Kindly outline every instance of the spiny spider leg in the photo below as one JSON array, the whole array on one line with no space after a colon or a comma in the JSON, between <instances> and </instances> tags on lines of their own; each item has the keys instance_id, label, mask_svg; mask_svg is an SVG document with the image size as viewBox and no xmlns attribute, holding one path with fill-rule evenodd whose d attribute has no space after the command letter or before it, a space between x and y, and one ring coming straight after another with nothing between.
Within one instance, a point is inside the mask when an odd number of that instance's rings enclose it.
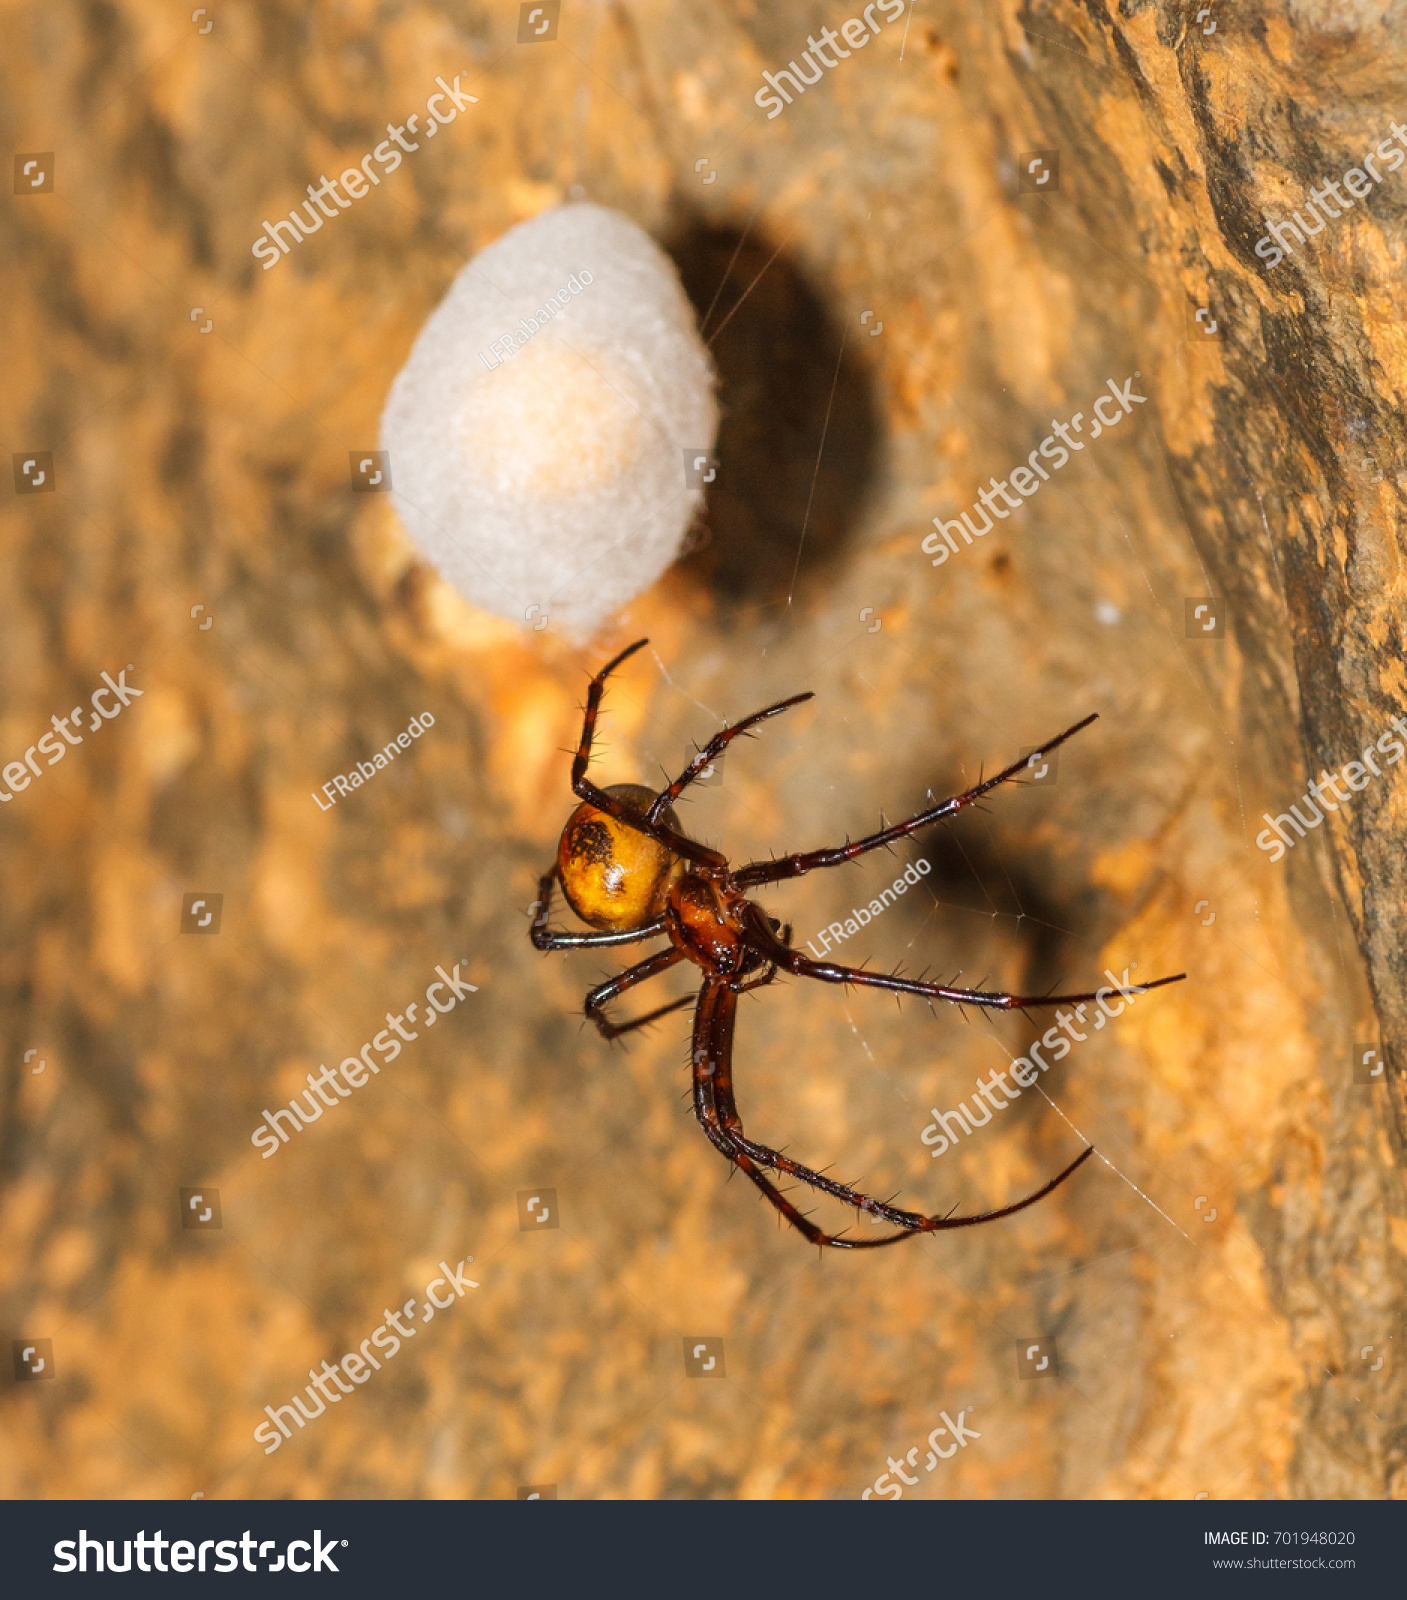
<instances>
[{"instance_id":1,"label":"spiny spider leg","mask_svg":"<svg viewBox=\"0 0 1407 1600\"><path fill-rule=\"evenodd\" d=\"M730 1059L736 995L717 979L708 978L701 988L696 1016L692 1057L695 1114L707 1137L721 1153L736 1164L788 1221L812 1242L821 1245L832 1241L803 1215L738 1149L720 1126L714 1095L715 1063L718 1058Z\"/></svg>"},{"instance_id":2,"label":"spiny spider leg","mask_svg":"<svg viewBox=\"0 0 1407 1600\"><path fill-rule=\"evenodd\" d=\"M793 950L774 957L784 970L830 983L875 988L891 992L939 999L993 1010L1020 1011L1049 1006L1074 1005L1096 1002L1099 994L1138 994L1185 979L1186 973L1167 976L1144 984L1130 984L1126 988L1112 987L1095 992L1037 996L1022 996L1000 991L970 990L812 960Z\"/></svg>"},{"instance_id":3,"label":"spiny spider leg","mask_svg":"<svg viewBox=\"0 0 1407 1600\"><path fill-rule=\"evenodd\" d=\"M695 996L689 995L664 1005L645 1015L621 1024L614 1024L606 1017L604 1006L625 991L670 969L683 959L683 952L673 945L659 952L592 989L586 996L584 1012L593 1021L604 1038L612 1040L634 1029L639 1028L665 1015L694 1003Z\"/></svg>"},{"instance_id":4,"label":"spiny spider leg","mask_svg":"<svg viewBox=\"0 0 1407 1600\"><path fill-rule=\"evenodd\" d=\"M700 989L695 1015L691 1053L695 1114L707 1137L720 1152L731 1159L733 1154L732 1145L720 1126L714 1100L715 1056L731 1052L732 1016L736 1009L737 997L720 978L706 977ZM720 1016L726 1025L717 1039Z\"/></svg>"},{"instance_id":5,"label":"spiny spider leg","mask_svg":"<svg viewBox=\"0 0 1407 1600\"><path fill-rule=\"evenodd\" d=\"M716 980L706 980L699 1001L694 1037L693 1058L696 1114L711 1142L749 1177L770 1202L813 1244L848 1249L880 1248L921 1233L943 1231L999 1220L1037 1203L1072 1175L1094 1152L1092 1145L1039 1190L1006 1207L960 1217L933 1217L907 1211L870 1198L746 1137L732 1091L731 1058L737 995ZM896 1224L902 1231L867 1241L824 1232L800 1212L758 1168L782 1172L870 1214Z\"/></svg>"},{"instance_id":6,"label":"spiny spider leg","mask_svg":"<svg viewBox=\"0 0 1407 1600\"><path fill-rule=\"evenodd\" d=\"M648 639L641 639L625 649L596 674L589 686L581 737L572 767L572 788L575 795L623 824L656 840L678 855L697 864L718 869L726 869L726 857L685 837L662 823L649 821L631 812L620 800L609 795L586 778L596 722L606 680L614 670L648 643Z\"/></svg>"},{"instance_id":7,"label":"spiny spider leg","mask_svg":"<svg viewBox=\"0 0 1407 1600\"><path fill-rule=\"evenodd\" d=\"M749 863L732 875L737 887L746 889L802 876L813 870L843 864L866 852L897 841L970 805L997 786L1015 777L1027 768L1030 758L1023 758L989 779L905 821L843 846L795 854L768 862ZM1041 753L1049 753L1098 718L1095 712L1042 745Z\"/></svg>"},{"instance_id":8,"label":"spiny spider leg","mask_svg":"<svg viewBox=\"0 0 1407 1600\"><path fill-rule=\"evenodd\" d=\"M532 944L540 951L616 946L639 942L661 935L666 931L663 916L634 930L584 933L553 931L548 926L553 883L558 879L558 868L555 864L540 880L538 900L535 904L531 933Z\"/></svg>"},{"instance_id":9,"label":"spiny spider leg","mask_svg":"<svg viewBox=\"0 0 1407 1600\"><path fill-rule=\"evenodd\" d=\"M667 807L673 804L686 787L691 783L720 756L731 741L757 724L793 706L814 697L813 692L805 692L769 706L735 725L721 730L694 756L685 770L667 789L657 796L645 814L645 821L653 826Z\"/></svg>"},{"instance_id":10,"label":"spiny spider leg","mask_svg":"<svg viewBox=\"0 0 1407 1600\"><path fill-rule=\"evenodd\" d=\"M840 985L853 985L977 1006L989 1010L1019 1011L1057 1005L1075 1005L1097 1002L1101 994L1139 994L1185 979L1185 973L1124 987L1112 986L1093 992L1061 995L1023 996L1001 991L970 990L815 960L785 946L772 931L769 919L752 903L747 923L749 945L790 973Z\"/></svg>"},{"instance_id":11,"label":"spiny spider leg","mask_svg":"<svg viewBox=\"0 0 1407 1600\"><path fill-rule=\"evenodd\" d=\"M768 961L762 976L745 983L740 984L738 993L746 993L769 984L774 981L778 971L778 967L776 961ZM782 942L788 944L792 926L788 924L782 934Z\"/></svg>"}]
</instances>

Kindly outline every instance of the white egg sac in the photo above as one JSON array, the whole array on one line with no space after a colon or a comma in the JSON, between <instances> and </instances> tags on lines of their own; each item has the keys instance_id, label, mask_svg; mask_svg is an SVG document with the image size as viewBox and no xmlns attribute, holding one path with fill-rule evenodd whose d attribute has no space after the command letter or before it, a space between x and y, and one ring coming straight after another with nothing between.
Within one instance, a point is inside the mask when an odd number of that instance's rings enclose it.
<instances>
[{"instance_id":1,"label":"white egg sac","mask_svg":"<svg viewBox=\"0 0 1407 1600\"><path fill-rule=\"evenodd\" d=\"M626 216L584 202L552 209L511 230L468 262L422 330L389 393L381 428L396 509L412 542L462 596L486 610L540 627L542 617L579 640L656 579L672 561L701 502L708 465L695 460L713 450L718 420L712 369L676 271L659 247Z\"/></svg>"}]
</instances>

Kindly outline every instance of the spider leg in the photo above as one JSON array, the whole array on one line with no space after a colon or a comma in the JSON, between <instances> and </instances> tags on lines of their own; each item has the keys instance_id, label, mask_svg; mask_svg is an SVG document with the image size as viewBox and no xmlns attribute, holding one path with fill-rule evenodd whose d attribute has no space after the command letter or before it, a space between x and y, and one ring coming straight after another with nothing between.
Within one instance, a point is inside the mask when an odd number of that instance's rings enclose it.
<instances>
[{"instance_id":1,"label":"spider leg","mask_svg":"<svg viewBox=\"0 0 1407 1600\"><path fill-rule=\"evenodd\" d=\"M769 984L774 980L777 972L777 966L774 961L767 966L762 976L740 985L738 993L746 993Z\"/></svg>"},{"instance_id":2,"label":"spider leg","mask_svg":"<svg viewBox=\"0 0 1407 1600\"><path fill-rule=\"evenodd\" d=\"M791 707L813 697L812 692L805 692L769 706L733 726L722 729L692 759L682 774L655 798L645 815L646 823L655 824L666 808L673 804L684 790L721 755L731 741L757 724Z\"/></svg>"},{"instance_id":3,"label":"spider leg","mask_svg":"<svg viewBox=\"0 0 1407 1600\"><path fill-rule=\"evenodd\" d=\"M718 1057L730 1058L733 1024L737 996L723 981L707 975L700 991L696 1010L691 1052L693 1099L696 1117L709 1140L726 1157L734 1160L735 1152L731 1141L721 1126L716 1106L714 1089Z\"/></svg>"},{"instance_id":4,"label":"spider leg","mask_svg":"<svg viewBox=\"0 0 1407 1600\"><path fill-rule=\"evenodd\" d=\"M696 1014L692 1056L695 1113L709 1141L747 1176L784 1218L811 1242L821 1246L838 1242L810 1221L762 1172L721 1121L724 1114L741 1131L731 1092L731 1058L737 994L718 979L707 978L701 991ZM865 1242L872 1245L894 1242L908 1234L895 1234L885 1239Z\"/></svg>"},{"instance_id":5,"label":"spider leg","mask_svg":"<svg viewBox=\"0 0 1407 1600\"><path fill-rule=\"evenodd\" d=\"M606 680L614 670L648 643L648 639L641 639L625 649L597 673L589 685L581 738L572 766L572 790L577 797L624 824L654 839L676 854L701 865L726 869L726 859L720 854L691 840L662 823L631 812L620 800L609 795L586 778L597 718Z\"/></svg>"},{"instance_id":6,"label":"spider leg","mask_svg":"<svg viewBox=\"0 0 1407 1600\"><path fill-rule=\"evenodd\" d=\"M698 1000L692 1053L694 1106L697 1118L710 1142L751 1180L778 1211L811 1242L822 1246L832 1240L807 1218L770 1182L721 1126L715 1090L721 1060L725 1078L730 1068L733 1029L737 995L719 980L706 979Z\"/></svg>"},{"instance_id":7,"label":"spider leg","mask_svg":"<svg viewBox=\"0 0 1407 1600\"><path fill-rule=\"evenodd\" d=\"M991 1010L1018 1011L1058 1005L1076 1005L1097 1002L1101 995L1136 995L1185 979L1186 973L1167 976L1143 984L1113 985L1095 992L1040 996L1023 996L1001 991L971 990L816 960L784 946L771 930L769 918L752 902L747 921L749 945L788 972L834 984L859 986L977 1006Z\"/></svg>"},{"instance_id":8,"label":"spider leg","mask_svg":"<svg viewBox=\"0 0 1407 1600\"><path fill-rule=\"evenodd\" d=\"M1142 984L1108 987L1097 992L1036 996L1023 996L1001 991L970 990L812 960L792 950L776 958L779 965L793 974L810 977L829 983L873 988L995 1010L1022 1011L1041 1007L1093 1003L1102 995L1134 996L1185 979L1185 973L1168 976Z\"/></svg>"},{"instance_id":9,"label":"spider leg","mask_svg":"<svg viewBox=\"0 0 1407 1600\"><path fill-rule=\"evenodd\" d=\"M769 985L777 977L778 963L768 957L764 963L764 969L761 976L737 984L737 993L742 994ZM782 934L783 944L789 941L791 928L788 923ZM755 964L749 968L745 966L742 971L756 970Z\"/></svg>"},{"instance_id":10,"label":"spider leg","mask_svg":"<svg viewBox=\"0 0 1407 1600\"><path fill-rule=\"evenodd\" d=\"M753 862L739 869L733 876L738 887L746 889L799 877L815 869L843 864L866 852L895 842L972 804L991 790L1026 770L1030 757L1018 761L991 778L906 820L843 846L795 854L768 862ZM1042 753L1049 753L1098 718L1096 713L1075 724L1042 746Z\"/></svg>"},{"instance_id":11,"label":"spider leg","mask_svg":"<svg viewBox=\"0 0 1407 1600\"><path fill-rule=\"evenodd\" d=\"M553 884L558 880L558 869L556 865L540 878L538 900L534 903L530 935L534 947L541 951L617 946L641 941L665 933L664 917L660 917L640 928L621 932L598 932L586 933L553 931L548 926Z\"/></svg>"},{"instance_id":12,"label":"spider leg","mask_svg":"<svg viewBox=\"0 0 1407 1600\"><path fill-rule=\"evenodd\" d=\"M710 1141L742 1170L784 1217L813 1244L849 1249L879 1248L923 1232L934 1232L995 1221L1031 1206L1057 1188L1093 1153L1092 1145L1043 1187L1011 1205L987 1212L960 1217L929 1217L876 1201L767 1147L747 1139L733 1098L731 1060L737 994L718 979L707 979L701 992L696 1016L693 1051L695 1113ZM763 1173L762 1168L784 1173L868 1213L896 1224L901 1231L877 1239L861 1240L824 1232L801 1213Z\"/></svg>"},{"instance_id":13,"label":"spider leg","mask_svg":"<svg viewBox=\"0 0 1407 1600\"><path fill-rule=\"evenodd\" d=\"M587 994L584 1007L586 1015L595 1023L603 1038L611 1040L693 1003L694 996L687 996L660 1007L650 1013L621 1024L613 1024L605 1014L604 1006L623 992L671 968L683 958L683 951L672 945L595 987Z\"/></svg>"},{"instance_id":14,"label":"spider leg","mask_svg":"<svg viewBox=\"0 0 1407 1600\"><path fill-rule=\"evenodd\" d=\"M1140 995L1168 984L1179 984L1188 974L1174 973L1168 978L1155 978L1147 984L1128 984L1127 989L1101 989L1095 994L1069 995L1012 995L1001 989L954 989L946 984L927 984L916 978L902 978L894 973L869 973L859 966L837 966L830 962L816 962L794 950L789 950L785 957L777 957L778 965L802 978L819 978L823 984L853 984L861 989L888 989L890 994L921 995L928 1000L949 1000L956 1005L977 1005L989 1011L1031 1011L1043 1005L1088 1005L1103 995Z\"/></svg>"}]
</instances>

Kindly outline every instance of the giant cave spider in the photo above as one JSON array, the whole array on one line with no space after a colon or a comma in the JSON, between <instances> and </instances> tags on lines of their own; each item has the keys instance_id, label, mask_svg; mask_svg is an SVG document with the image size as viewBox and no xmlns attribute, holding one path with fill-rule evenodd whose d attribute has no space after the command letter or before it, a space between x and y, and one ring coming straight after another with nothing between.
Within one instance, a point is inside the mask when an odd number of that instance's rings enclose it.
<instances>
[{"instance_id":1,"label":"giant cave spider","mask_svg":"<svg viewBox=\"0 0 1407 1600\"><path fill-rule=\"evenodd\" d=\"M719 732L661 793L632 783L599 788L586 775L605 680L648 642L642 638L597 672L589 688L581 738L572 766L572 789L582 802L563 828L555 865L541 879L530 932L539 951L620 946L665 934L671 945L589 991L584 1010L608 1041L694 1002L689 995L622 1024L609 1021L606 1002L688 958L704 972L695 1012L692 1058L694 1111L715 1148L738 1166L792 1225L817 1245L852 1249L877 1248L917 1234L992 1222L1030 1207L1057 1188L1094 1152L1092 1145L1043 1187L1013 1204L974 1215L929 1217L870 1198L746 1136L734 1099L731 1057L738 996L771 982L778 972L1005 1011L1095 1001L1096 994L1029 997L953 987L812 960L789 947L790 931L746 897L745 891L852 860L954 814L1026 768L1026 759L909 819L854 842L732 869L724 856L684 835L671 804L733 741L759 723L813 696L806 692L778 702ZM903 1230L863 1241L822 1231L796 1208L762 1170L788 1175ZM570 906L595 933L556 932L547 927L553 882L559 880ZM1096 719L1092 714L1043 746L1048 753ZM1138 994L1185 977L1180 973L1129 990Z\"/></svg>"}]
</instances>

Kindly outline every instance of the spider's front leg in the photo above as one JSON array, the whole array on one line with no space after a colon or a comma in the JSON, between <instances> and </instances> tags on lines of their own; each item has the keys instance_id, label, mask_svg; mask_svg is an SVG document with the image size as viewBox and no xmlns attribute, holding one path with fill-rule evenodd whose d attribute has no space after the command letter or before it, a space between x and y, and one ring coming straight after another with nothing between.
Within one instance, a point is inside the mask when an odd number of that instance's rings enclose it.
<instances>
[{"instance_id":1,"label":"spider's front leg","mask_svg":"<svg viewBox=\"0 0 1407 1600\"><path fill-rule=\"evenodd\" d=\"M812 692L804 692L767 707L720 731L692 759L681 775L657 796L646 814L646 821L654 824L691 784L720 757L733 739L748 732L754 726L791 707L814 697Z\"/></svg>"},{"instance_id":2,"label":"spider's front leg","mask_svg":"<svg viewBox=\"0 0 1407 1600\"><path fill-rule=\"evenodd\" d=\"M734 880L739 888L754 888L802 876L813 870L844 864L867 852L893 843L927 826L950 817L1025 770L1032 756L1016 762L991 778L904 821L842 846L795 854L771 861L750 863L734 873ZM1071 726L1041 747L1043 753L1052 751L1097 719L1097 712Z\"/></svg>"},{"instance_id":3,"label":"spider's front leg","mask_svg":"<svg viewBox=\"0 0 1407 1600\"><path fill-rule=\"evenodd\" d=\"M605 681L621 664L645 646L649 639L640 639L621 652L595 675L589 685L582 732L571 773L572 789L577 798L627 826L655 840L673 853L699 865L715 868L726 868L725 857L689 839L658 820L650 820L656 815L652 805L650 817L635 813L618 798L609 794L586 778Z\"/></svg>"}]
</instances>

